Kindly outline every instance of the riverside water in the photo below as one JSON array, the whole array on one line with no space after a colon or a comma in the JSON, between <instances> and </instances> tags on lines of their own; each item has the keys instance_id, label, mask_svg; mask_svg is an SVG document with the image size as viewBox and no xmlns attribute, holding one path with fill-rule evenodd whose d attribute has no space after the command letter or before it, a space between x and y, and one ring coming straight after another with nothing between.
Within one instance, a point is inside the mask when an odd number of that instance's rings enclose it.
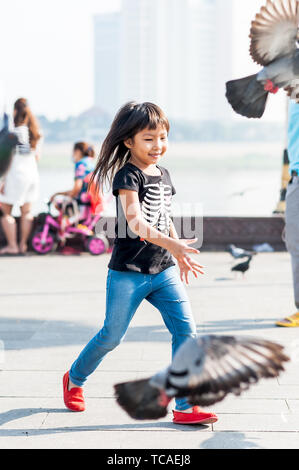
<instances>
[{"instance_id":1,"label":"riverside water","mask_svg":"<svg viewBox=\"0 0 299 470\"><path fill-rule=\"evenodd\" d=\"M168 168L177 191L173 201L173 215L181 215L189 211L208 216L270 216L278 203L281 186L281 176L283 145L275 143L263 143L259 142L247 143L170 143L170 147L167 155L161 160L160 165ZM44 143L41 160L39 164L40 182L40 199L34 206L35 215L47 209L44 200L49 198L54 192L71 189L73 182L73 165L71 161L72 143L50 144ZM115 205L113 197L106 207L106 215L115 215ZM13 213L19 214L16 208ZM97 152L100 146L96 146Z\"/></svg>"}]
</instances>

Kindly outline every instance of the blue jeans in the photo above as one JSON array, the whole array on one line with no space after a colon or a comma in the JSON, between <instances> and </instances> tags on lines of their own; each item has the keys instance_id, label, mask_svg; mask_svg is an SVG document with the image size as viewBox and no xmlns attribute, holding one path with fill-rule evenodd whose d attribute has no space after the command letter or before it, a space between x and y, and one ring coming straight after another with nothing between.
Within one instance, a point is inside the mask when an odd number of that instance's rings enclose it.
<instances>
[{"instance_id":1,"label":"blue jeans","mask_svg":"<svg viewBox=\"0 0 299 470\"><path fill-rule=\"evenodd\" d=\"M139 305L145 299L160 311L165 324L172 336L172 357L187 338L196 336L196 327L187 295L183 284L180 279L177 268L173 266L158 274L152 275L133 272L119 272L112 270L108 270L106 293L106 316L103 328L99 332L87 345L73 364L70 371L70 380L79 387L83 386L88 376L94 372L106 355L120 344ZM186 399L177 399L176 404L176 409L185 410L190 407Z\"/></svg>"}]
</instances>

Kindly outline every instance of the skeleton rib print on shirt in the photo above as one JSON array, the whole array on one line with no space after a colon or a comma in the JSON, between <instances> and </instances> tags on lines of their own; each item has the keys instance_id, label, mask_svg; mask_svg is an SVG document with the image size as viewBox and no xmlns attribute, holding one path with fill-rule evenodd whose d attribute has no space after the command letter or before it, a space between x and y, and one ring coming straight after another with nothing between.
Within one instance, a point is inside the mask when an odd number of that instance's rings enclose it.
<instances>
[{"instance_id":1,"label":"skeleton rib print on shirt","mask_svg":"<svg viewBox=\"0 0 299 470\"><path fill-rule=\"evenodd\" d=\"M150 225L168 236L170 230L171 214L172 187L160 181L159 183L146 185L143 187L147 188L147 192L141 205L142 213L143 217Z\"/></svg>"},{"instance_id":2,"label":"skeleton rib print on shirt","mask_svg":"<svg viewBox=\"0 0 299 470\"><path fill-rule=\"evenodd\" d=\"M113 193L116 198L117 221L116 224L116 234L112 256L109 265L110 269L118 271L133 271L148 274L156 274L161 272L170 267L175 265L172 255L165 249L155 244L144 241L137 236L131 233L126 220L119 197L119 189L125 189L137 192L139 199L142 216L147 223L151 226L167 236L170 234L172 197L176 192L171 180L168 170L157 165L162 175L154 176L148 175L131 163L127 163L122 169L118 171L113 180Z\"/></svg>"}]
</instances>

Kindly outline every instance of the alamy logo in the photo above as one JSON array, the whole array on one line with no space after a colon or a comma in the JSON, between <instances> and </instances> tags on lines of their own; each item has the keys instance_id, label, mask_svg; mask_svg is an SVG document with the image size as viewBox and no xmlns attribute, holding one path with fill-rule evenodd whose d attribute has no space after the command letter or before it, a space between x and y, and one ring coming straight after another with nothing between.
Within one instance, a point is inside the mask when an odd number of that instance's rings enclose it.
<instances>
[{"instance_id":1,"label":"alamy logo","mask_svg":"<svg viewBox=\"0 0 299 470\"><path fill-rule=\"evenodd\" d=\"M169 234L171 218L171 207L172 191L171 186L163 184L163 182L159 182L161 183L146 185L147 191L146 195L141 205L142 213L144 218L150 225L158 230L163 233L167 235Z\"/></svg>"},{"instance_id":2,"label":"alamy logo","mask_svg":"<svg viewBox=\"0 0 299 470\"><path fill-rule=\"evenodd\" d=\"M180 239L188 239L197 238L197 249L203 244L203 205L199 202L177 203L173 203L172 196L172 186L161 183L145 185L145 197L139 204L142 217L149 225L169 237L172 218L174 217L175 226L177 234ZM119 215L116 234L115 218L111 216L103 216L98 222L96 226L96 234L99 235L104 232L108 238L114 239L116 236L120 239L124 239L129 238L134 239L139 238L134 229L129 229L123 209L121 199L117 198L117 211ZM136 204L127 205L127 214L131 216L135 214L136 210ZM137 219L131 217L131 227L135 227L139 224Z\"/></svg>"}]
</instances>

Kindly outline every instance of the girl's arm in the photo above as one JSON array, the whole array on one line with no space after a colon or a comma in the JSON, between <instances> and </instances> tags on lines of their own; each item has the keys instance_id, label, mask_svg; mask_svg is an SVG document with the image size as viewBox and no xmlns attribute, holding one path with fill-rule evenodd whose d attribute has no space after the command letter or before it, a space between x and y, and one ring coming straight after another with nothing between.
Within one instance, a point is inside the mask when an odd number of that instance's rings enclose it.
<instances>
[{"instance_id":1,"label":"girl's arm","mask_svg":"<svg viewBox=\"0 0 299 470\"><path fill-rule=\"evenodd\" d=\"M170 237L174 239L179 240L179 236L178 235L174 224L172 220L171 219L170 226Z\"/></svg>"},{"instance_id":2,"label":"girl's arm","mask_svg":"<svg viewBox=\"0 0 299 470\"><path fill-rule=\"evenodd\" d=\"M38 141L36 145L35 154L35 158L37 162L39 162L41 158L41 152L43 141L43 136L41 132L40 133L40 139Z\"/></svg>"},{"instance_id":3,"label":"girl's arm","mask_svg":"<svg viewBox=\"0 0 299 470\"><path fill-rule=\"evenodd\" d=\"M179 261L178 262L178 266L180 270L180 277L183 283L185 277L186 284L188 285L189 284L189 280L188 276L191 270L186 264ZM204 274L203 270L202 272L203 267L198 263L190 257L188 255L187 259L189 263L192 268L192 272L197 279L197 272L201 273L199 274ZM174 224L172 220L171 219L170 228L170 237L174 239L179 240L179 236L178 235Z\"/></svg>"},{"instance_id":4,"label":"girl's arm","mask_svg":"<svg viewBox=\"0 0 299 470\"><path fill-rule=\"evenodd\" d=\"M0 180L0 193L3 194L4 194L5 188L5 179L3 178L1 179Z\"/></svg>"},{"instance_id":5,"label":"girl's arm","mask_svg":"<svg viewBox=\"0 0 299 470\"><path fill-rule=\"evenodd\" d=\"M83 180L77 179L75 182L73 187L72 190L67 191L63 192L58 192L53 195L50 200L53 201L54 198L59 195L66 196L68 196L72 198L76 198L80 192L82 188L83 184Z\"/></svg>"},{"instance_id":6,"label":"girl's arm","mask_svg":"<svg viewBox=\"0 0 299 470\"><path fill-rule=\"evenodd\" d=\"M125 190L119 190L119 194L123 210L130 229L134 234L147 241L168 250L179 262L184 264L187 266L193 271L192 267L188 261L188 253L200 253L197 249L189 247L189 244L195 243L198 239L190 240L180 240L169 237L157 230L144 220L141 212L139 199L137 191Z\"/></svg>"}]
</instances>

